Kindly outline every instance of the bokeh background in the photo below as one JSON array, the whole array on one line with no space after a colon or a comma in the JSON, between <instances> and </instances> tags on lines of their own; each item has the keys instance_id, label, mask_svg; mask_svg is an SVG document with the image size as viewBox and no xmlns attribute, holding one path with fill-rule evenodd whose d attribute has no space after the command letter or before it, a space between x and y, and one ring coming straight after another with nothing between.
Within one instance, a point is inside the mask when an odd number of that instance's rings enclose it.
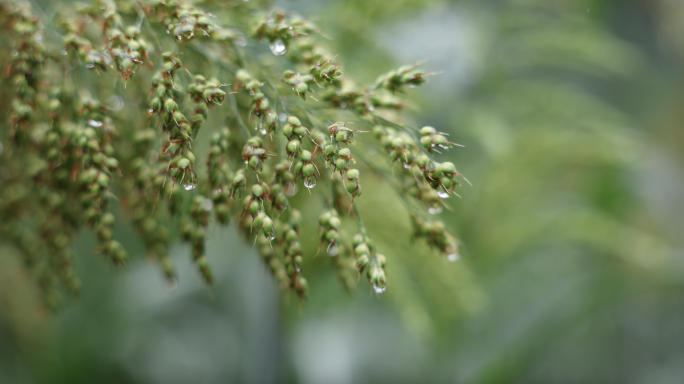
<instances>
[{"instance_id":1,"label":"bokeh background","mask_svg":"<svg viewBox=\"0 0 684 384\"><path fill-rule=\"evenodd\" d=\"M116 228L135 260L127 273L115 270L93 253L93 233L84 232L77 243L77 268L84 284L82 296L56 314L41 312L31 288L8 250L0 252L0 383L331 383L684 383L684 45L684 0L469 0L451 1L389 0L291 0L276 3L318 21L349 75L366 82L401 64L425 61L422 67L439 73L426 86L412 90L410 118L417 126L432 125L466 147L450 151L440 159L453 161L474 185L459 189L462 199L449 198L450 209L439 216L462 242L462 259L453 264L409 240L409 217L390 188L379 179L364 179L364 196L358 200L371 234L388 260L389 290L379 297L364 281L354 295L347 295L337 282L327 255L304 259L312 296L303 304L280 293L256 253L235 228L211 227L208 257L215 266L218 283L210 290L200 283L182 245L171 250L181 272L178 286L165 284L156 266L142 258L142 245L129 227ZM311 255L317 246L314 238L303 244Z\"/></svg>"}]
</instances>

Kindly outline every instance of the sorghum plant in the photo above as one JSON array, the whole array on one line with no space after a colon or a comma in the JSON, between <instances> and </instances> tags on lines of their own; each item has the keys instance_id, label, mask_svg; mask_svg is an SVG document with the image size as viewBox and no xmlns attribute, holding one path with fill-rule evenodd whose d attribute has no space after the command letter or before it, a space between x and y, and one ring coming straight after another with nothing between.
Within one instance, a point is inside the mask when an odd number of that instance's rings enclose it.
<instances>
[{"instance_id":1,"label":"sorghum plant","mask_svg":"<svg viewBox=\"0 0 684 384\"><path fill-rule=\"evenodd\" d=\"M306 203L320 207L318 253L329 254L344 286L352 290L359 275L368 280L378 294L386 290L385 257L377 250L355 202L362 196L362 181L371 174L382 177L398 194L412 216L416 236L454 262L458 257L458 243L441 222L427 218L440 212L462 177L451 162L439 163L431 156L456 145L433 127L416 128L402 122L403 99L408 89L424 83L428 74L411 65L381 75L373 85L359 86L343 75L343 64L318 41L319 26L301 17L281 11L265 12L265 4L241 1L119 0L97 0L76 5L54 2L49 19L39 7L23 1L0 1L3 90L0 107L8 118L0 134L0 237L17 249L49 306L55 306L63 286L75 294L80 290L70 245L84 225L93 229L99 242L96 251L122 267L129 262L127 251L114 238L115 220L132 222L151 257L157 260L166 278L175 279L175 269L168 252L174 233L190 245L192 259L207 285L215 281L205 252L207 226L213 221L226 226L232 219L254 244L281 287L305 299L309 287L302 266L304 258L315 256L303 250L302 217L290 198L303 188L311 194ZM346 233L341 224L350 216L357 224L357 233ZM196 144L203 135L211 139L205 152ZM371 146L381 147L380 154L364 155Z\"/></svg>"}]
</instances>

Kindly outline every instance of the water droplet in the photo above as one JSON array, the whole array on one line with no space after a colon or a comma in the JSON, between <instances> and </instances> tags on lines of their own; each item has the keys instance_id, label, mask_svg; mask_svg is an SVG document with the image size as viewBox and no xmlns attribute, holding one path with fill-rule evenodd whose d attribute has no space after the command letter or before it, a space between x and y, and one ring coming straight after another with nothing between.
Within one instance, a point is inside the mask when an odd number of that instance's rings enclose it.
<instances>
[{"instance_id":1,"label":"water droplet","mask_svg":"<svg viewBox=\"0 0 684 384\"><path fill-rule=\"evenodd\" d=\"M238 46L245 47L247 44L247 42L245 38L241 36L236 39L235 38L235 42Z\"/></svg>"},{"instance_id":2,"label":"water droplet","mask_svg":"<svg viewBox=\"0 0 684 384\"><path fill-rule=\"evenodd\" d=\"M287 114L283 113L280 113L278 116L280 122L284 122L286 121L288 117Z\"/></svg>"},{"instance_id":3,"label":"water droplet","mask_svg":"<svg viewBox=\"0 0 684 384\"><path fill-rule=\"evenodd\" d=\"M62 50L61 53L62 55L66 56L68 54L66 50Z\"/></svg>"},{"instance_id":4,"label":"water droplet","mask_svg":"<svg viewBox=\"0 0 684 384\"><path fill-rule=\"evenodd\" d=\"M89 63L85 65L86 68L91 69L95 67L96 66L92 63Z\"/></svg>"},{"instance_id":5,"label":"water droplet","mask_svg":"<svg viewBox=\"0 0 684 384\"><path fill-rule=\"evenodd\" d=\"M443 149L450 149L450 148L449 146L441 145L440 143L439 147Z\"/></svg>"},{"instance_id":6,"label":"water droplet","mask_svg":"<svg viewBox=\"0 0 684 384\"><path fill-rule=\"evenodd\" d=\"M281 56L285 54L287 52L287 48L281 39L277 40L273 43L269 45L270 48L273 54L277 56Z\"/></svg>"},{"instance_id":7,"label":"water droplet","mask_svg":"<svg viewBox=\"0 0 684 384\"><path fill-rule=\"evenodd\" d=\"M217 188L219 189L216 189L213 191L214 195L218 195L222 193L222 189L221 188Z\"/></svg>"},{"instance_id":8,"label":"water droplet","mask_svg":"<svg viewBox=\"0 0 684 384\"><path fill-rule=\"evenodd\" d=\"M410 169L410 165L406 163L404 163L403 166L405 169Z\"/></svg>"},{"instance_id":9,"label":"water droplet","mask_svg":"<svg viewBox=\"0 0 684 384\"><path fill-rule=\"evenodd\" d=\"M194 190L197 186L196 184L192 183L185 183L187 184L183 184L183 188L187 191Z\"/></svg>"},{"instance_id":10,"label":"water droplet","mask_svg":"<svg viewBox=\"0 0 684 384\"><path fill-rule=\"evenodd\" d=\"M428 212L432 215L437 215L441 213L442 213L443 210L441 206L436 206L438 207L432 207L428 208Z\"/></svg>"},{"instance_id":11,"label":"water droplet","mask_svg":"<svg viewBox=\"0 0 684 384\"><path fill-rule=\"evenodd\" d=\"M211 199L206 198L202 201L201 205L202 209L206 211L210 211L213 207L213 203Z\"/></svg>"},{"instance_id":12,"label":"water droplet","mask_svg":"<svg viewBox=\"0 0 684 384\"><path fill-rule=\"evenodd\" d=\"M386 290L386 286L379 286L375 284L373 284L373 288L376 294L381 294L385 292Z\"/></svg>"},{"instance_id":13,"label":"water droplet","mask_svg":"<svg viewBox=\"0 0 684 384\"><path fill-rule=\"evenodd\" d=\"M261 128L259 131L260 135L265 136L266 136L268 132L267 131L265 128Z\"/></svg>"},{"instance_id":14,"label":"water droplet","mask_svg":"<svg viewBox=\"0 0 684 384\"><path fill-rule=\"evenodd\" d=\"M17 50L12 50L11 52L11 56L15 57L19 55L17 54L19 54Z\"/></svg>"},{"instance_id":15,"label":"water droplet","mask_svg":"<svg viewBox=\"0 0 684 384\"><path fill-rule=\"evenodd\" d=\"M313 178L307 180L306 177L303 182L304 186L309 189L311 189L315 187L316 185L316 180L317 179Z\"/></svg>"},{"instance_id":16,"label":"water droplet","mask_svg":"<svg viewBox=\"0 0 684 384\"><path fill-rule=\"evenodd\" d=\"M374 111L374 106L368 106L368 110L370 111Z\"/></svg>"},{"instance_id":17,"label":"water droplet","mask_svg":"<svg viewBox=\"0 0 684 384\"><path fill-rule=\"evenodd\" d=\"M151 109L148 109L147 113L149 114L147 115L152 115L154 112L154 110L150 108Z\"/></svg>"},{"instance_id":18,"label":"water droplet","mask_svg":"<svg viewBox=\"0 0 684 384\"><path fill-rule=\"evenodd\" d=\"M330 257L335 257L339 252L339 248L336 246L332 246L328 248L327 252Z\"/></svg>"},{"instance_id":19,"label":"water droplet","mask_svg":"<svg viewBox=\"0 0 684 384\"><path fill-rule=\"evenodd\" d=\"M90 125L92 127L101 127L103 124L103 122L101 121L90 119L88 121L88 125Z\"/></svg>"},{"instance_id":20,"label":"water droplet","mask_svg":"<svg viewBox=\"0 0 684 384\"><path fill-rule=\"evenodd\" d=\"M413 84L409 84L410 89L411 88L415 88L416 86L416 85L412 83Z\"/></svg>"},{"instance_id":21,"label":"water droplet","mask_svg":"<svg viewBox=\"0 0 684 384\"><path fill-rule=\"evenodd\" d=\"M289 196L295 196L298 192L298 185L294 183L290 182L287 186L286 193Z\"/></svg>"},{"instance_id":22,"label":"water droplet","mask_svg":"<svg viewBox=\"0 0 684 384\"><path fill-rule=\"evenodd\" d=\"M440 198L445 199L450 197L450 194L444 191L437 191L437 194Z\"/></svg>"},{"instance_id":23,"label":"water droplet","mask_svg":"<svg viewBox=\"0 0 684 384\"><path fill-rule=\"evenodd\" d=\"M345 109L347 107L347 103L345 102L341 102L340 104L340 108Z\"/></svg>"},{"instance_id":24,"label":"water droplet","mask_svg":"<svg viewBox=\"0 0 684 384\"><path fill-rule=\"evenodd\" d=\"M42 41L42 39L43 39L41 34L36 34L35 36L35 40L38 41Z\"/></svg>"},{"instance_id":25,"label":"water droplet","mask_svg":"<svg viewBox=\"0 0 684 384\"><path fill-rule=\"evenodd\" d=\"M452 253L447 256L447 260L450 262L455 262L459 260L460 258L460 254L458 253Z\"/></svg>"},{"instance_id":26,"label":"water droplet","mask_svg":"<svg viewBox=\"0 0 684 384\"><path fill-rule=\"evenodd\" d=\"M111 110L117 112L123 109L124 105L124 101L122 97L118 95L112 95L107 99L107 103Z\"/></svg>"},{"instance_id":27,"label":"water droplet","mask_svg":"<svg viewBox=\"0 0 684 384\"><path fill-rule=\"evenodd\" d=\"M269 241L273 241L276 237L276 235L275 231L271 231L273 232L269 233L267 237Z\"/></svg>"}]
</instances>

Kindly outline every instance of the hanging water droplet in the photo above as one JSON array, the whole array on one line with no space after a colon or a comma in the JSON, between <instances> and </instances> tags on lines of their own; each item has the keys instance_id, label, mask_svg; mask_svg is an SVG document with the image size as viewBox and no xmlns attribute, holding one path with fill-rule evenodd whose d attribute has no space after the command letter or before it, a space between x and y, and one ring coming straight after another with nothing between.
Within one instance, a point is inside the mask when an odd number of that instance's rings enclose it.
<instances>
[{"instance_id":1,"label":"hanging water droplet","mask_svg":"<svg viewBox=\"0 0 684 384\"><path fill-rule=\"evenodd\" d=\"M283 113L280 113L278 116L278 118L280 122L284 122L286 121L288 117L287 114Z\"/></svg>"},{"instance_id":2,"label":"hanging water droplet","mask_svg":"<svg viewBox=\"0 0 684 384\"><path fill-rule=\"evenodd\" d=\"M450 262L455 262L459 260L460 258L460 254L458 253L452 253L447 256L447 260Z\"/></svg>"},{"instance_id":3,"label":"hanging water droplet","mask_svg":"<svg viewBox=\"0 0 684 384\"><path fill-rule=\"evenodd\" d=\"M95 67L96 66L92 63L89 63L85 65L86 68L91 69Z\"/></svg>"},{"instance_id":4,"label":"hanging water droplet","mask_svg":"<svg viewBox=\"0 0 684 384\"><path fill-rule=\"evenodd\" d=\"M404 163L403 166L405 169L410 169L410 165L406 163Z\"/></svg>"},{"instance_id":5,"label":"hanging water droplet","mask_svg":"<svg viewBox=\"0 0 684 384\"><path fill-rule=\"evenodd\" d=\"M17 54L19 54L17 50L12 50L10 54L11 54L11 56L15 57L19 55Z\"/></svg>"},{"instance_id":6,"label":"hanging water droplet","mask_svg":"<svg viewBox=\"0 0 684 384\"><path fill-rule=\"evenodd\" d=\"M276 235L275 231L273 231L269 233L267 237L269 241L273 241L276 237Z\"/></svg>"},{"instance_id":7,"label":"hanging water droplet","mask_svg":"<svg viewBox=\"0 0 684 384\"><path fill-rule=\"evenodd\" d=\"M450 197L450 194L444 191L437 191L437 194L440 198L445 199Z\"/></svg>"},{"instance_id":8,"label":"hanging water droplet","mask_svg":"<svg viewBox=\"0 0 684 384\"><path fill-rule=\"evenodd\" d=\"M307 179L305 178L303 182L304 186L309 189L311 189L315 187L316 185L316 180L315 178Z\"/></svg>"},{"instance_id":9,"label":"hanging water droplet","mask_svg":"<svg viewBox=\"0 0 684 384\"><path fill-rule=\"evenodd\" d=\"M202 201L201 205L202 209L206 211L210 211L213 207L213 203L211 199L206 198Z\"/></svg>"},{"instance_id":10,"label":"hanging water droplet","mask_svg":"<svg viewBox=\"0 0 684 384\"><path fill-rule=\"evenodd\" d=\"M238 46L245 47L247 44L247 42L245 38L241 36L236 39L235 38L235 42Z\"/></svg>"},{"instance_id":11,"label":"hanging water droplet","mask_svg":"<svg viewBox=\"0 0 684 384\"><path fill-rule=\"evenodd\" d=\"M386 290L386 286L379 286L375 284L373 284L373 288L376 294L381 294L385 292Z\"/></svg>"},{"instance_id":12,"label":"hanging water droplet","mask_svg":"<svg viewBox=\"0 0 684 384\"><path fill-rule=\"evenodd\" d=\"M262 136L266 136L268 132L267 131L265 128L261 128L259 131L260 135Z\"/></svg>"},{"instance_id":13,"label":"hanging water droplet","mask_svg":"<svg viewBox=\"0 0 684 384\"><path fill-rule=\"evenodd\" d=\"M183 184L183 188L187 191L194 190L197 186L196 184L192 183L185 183L187 184Z\"/></svg>"},{"instance_id":14,"label":"hanging water droplet","mask_svg":"<svg viewBox=\"0 0 684 384\"><path fill-rule=\"evenodd\" d=\"M279 39L277 40L271 44L269 46L273 54L277 56L281 56L285 54L287 52L287 48L283 42L283 41Z\"/></svg>"},{"instance_id":15,"label":"hanging water droplet","mask_svg":"<svg viewBox=\"0 0 684 384\"><path fill-rule=\"evenodd\" d=\"M90 119L88 121L88 125L90 125L92 127L101 127L103 124L103 122L101 121Z\"/></svg>"},{"instance_id":16,"label":"hanging water droplet","mask_svg":"<svg viewBox=\"0 0 684 384\"><path fill-rule=\"evenodd\" d=\"M436 206L438 207L432 207L428 208L428 212L432 215L437 215L441 213L442 213L443 210L441 206Z\"/></svg>"},{"instance_id":17,"label":"hanging water droplet","mask_svg":"<svg viewBox=\"0 0 684 384\"><path fill-rule=\"evenodd\" d=\"M328 248L327 252L330 257L335 257L339 252L339 248L336 246L332 246Z\"/></svg>"},{"instance_id":18,"label":"hanging water droplet","mask_svg":"<svg viewBox=\"0 0 684 384\"><path fill-rule=\"evenodd\" d=\"M148 109L147 113L149 114L147 115L152 115L154 112L154 110L150 108L151 109Z\"/></svg>"},{"instance_id":19,"label":"hanging water droplet","mask_svg":"<svg viewBox=\"0 0 684 384\"><path fill-rule=\"evenodd\" d=\"M345 109L347 107L347 103L345 102L341 102L340 104L340 108Z\"/></svg>"},{"instance_id":20,"label":"hanging water droplet","mask_svg":"<svg viewBox=\"0 0 684 384\"><path fill-rule=\"evenodd\" d=\"M368 110L372 112L373 110L374 112L374 106L370 105L372 106L368 106Z\"/></svg>"},{"instance_id":21,"label":"hanging water droplet","mask_svg":"<svg viewBox=\"0 0 684 384\"><path fill-rule=\"evenodd\" d=\"M68 54L66 50L61 50L61 54L65 56Z\"/></svg>"}]
</instances>

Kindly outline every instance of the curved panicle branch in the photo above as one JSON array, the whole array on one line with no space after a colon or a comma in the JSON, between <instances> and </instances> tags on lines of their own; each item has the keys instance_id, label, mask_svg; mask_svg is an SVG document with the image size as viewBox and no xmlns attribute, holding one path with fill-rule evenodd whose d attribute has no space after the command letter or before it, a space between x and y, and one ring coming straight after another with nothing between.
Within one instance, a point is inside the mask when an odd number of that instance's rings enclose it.
<instances>
[{"instance_id":1,"label":"curved panicle branch","mask_svg":"<svg viewBox=\"0 0 684 384\"><path fill-rule=\"evenodd\" d=\"M376 248L356 203L362 196L362 181L367 170L380 175L399 194L415 225L415 238L422 238L452 261L458 257L457 242L441 222L425 218L439 213L463 177L451 162L438 163L430 156L456 145L434 127L413 128L394 120L402 112L407 89L424 83L428 75L413 64L381 75L373 84L358 87L344 75L340 58L328 52L318 40L319 28L311 21L281 10L266 15L252 2L236 2L229 7L210 0L197 7L190 1L166 0L96 0L75 8L56 1L54 19L45 20L41 11L22 1L1 1L2 36L11 55L2 61L8 92L1 108L10 116L0 138L8 146L0 158L11 174L0 191L0 236L16 247L50 307L56 306L63 286L76 294L80 285L74 272L70 245L84 225L94 229L99 242L96 250L117 266L130 262L122 244L115 240L115 216L111 209L112 201L124 211L118 220L131 222L143 241L148 256L158 262L165 276L172 281L177 275L168 251L178 230L181 240L190 244L193 262L207 285L215 280L205 249L209 223L227 225L232 219L254 244L281 287L304 299L309 290L302 266L306 254L302 247L303 218L291 198L301 188L324 199L309 197L308 202L326 201L319 218L320 250L330 256L345 288L353 291L358 276L364 276L378 294L387 290L386 259ZM356 216L357 233L348 235L341 227L348 216ZM380 146L381 154L363 155L368 146ZM204 135L210 140L206 152L197 144ZM275 57L264 60L269 50Z\"/></svg>"}]
</instances>

